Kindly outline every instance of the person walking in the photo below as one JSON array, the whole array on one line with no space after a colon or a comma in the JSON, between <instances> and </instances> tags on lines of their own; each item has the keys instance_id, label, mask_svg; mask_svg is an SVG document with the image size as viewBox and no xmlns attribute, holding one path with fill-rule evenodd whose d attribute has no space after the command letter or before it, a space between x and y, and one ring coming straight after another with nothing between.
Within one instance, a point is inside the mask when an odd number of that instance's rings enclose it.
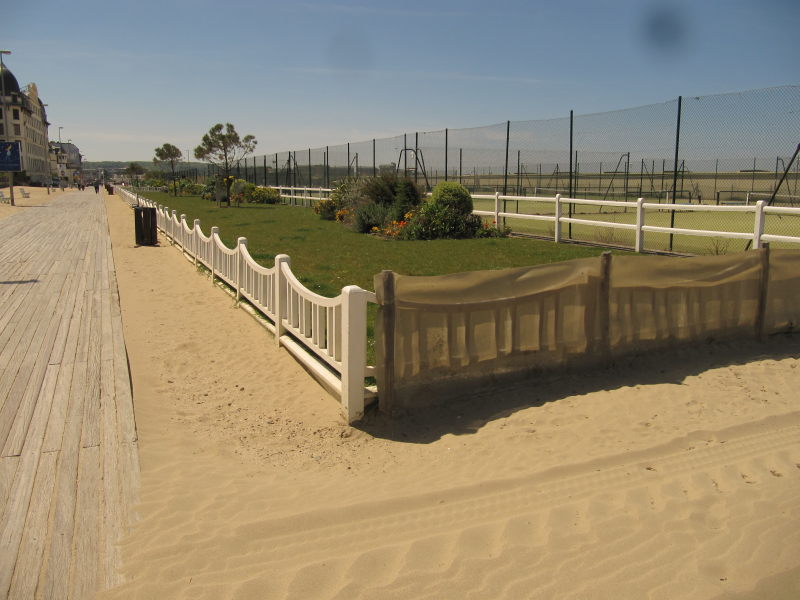
<instances>
[{"instance_id":1,"label":"person walking","mask_svg":"<svg viewBox=\"0 0 800 600\"><path fill-rule=\"evenodd\" d=\"M100 185L98 181L95 181L94 184L95 193L97 194L99 193L99 189Z\"/></svg>"}]
</instances>

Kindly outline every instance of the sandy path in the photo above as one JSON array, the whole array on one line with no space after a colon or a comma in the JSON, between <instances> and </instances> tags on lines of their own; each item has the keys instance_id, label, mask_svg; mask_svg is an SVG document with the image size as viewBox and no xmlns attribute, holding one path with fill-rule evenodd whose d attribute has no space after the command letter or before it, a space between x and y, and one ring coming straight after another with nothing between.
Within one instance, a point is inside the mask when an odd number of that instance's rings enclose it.
<instances>
[{"instance_id":1,"label":"sandy path","mask_svg":"<svg viewBox=\"0 0 800 600\"><path fill-rule=\"evenodd\" d=\"M556 376L534 386L393 422L373 414L360 429L346 426L335 402L285 352L275 350L271 337L171 247L134 248L131 211L114 195L107 203L135 396L142 469L140 523L122 546L128 582L103 598L637 598L796 597L800 587L800 485L799 339L781 338L764 343L709 346L623 362L611 370Z\"/></svg>"}]
</instances>

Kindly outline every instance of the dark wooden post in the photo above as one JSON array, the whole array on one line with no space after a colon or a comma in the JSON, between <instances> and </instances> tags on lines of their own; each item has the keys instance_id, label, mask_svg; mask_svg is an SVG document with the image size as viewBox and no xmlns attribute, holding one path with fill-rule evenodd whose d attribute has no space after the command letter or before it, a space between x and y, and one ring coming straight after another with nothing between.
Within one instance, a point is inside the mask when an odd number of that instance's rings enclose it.
<instances>
[{"instance_id":1,"label":"dark wooden post","mask_svg":"<svg viewBox=\"0 0 800 600\"><path fill-rule=\"evenodd\" d=\"M376 342L378 342L378 385L379 409L386 414L391 413L395 400L394 396L395 362L395 328L396 316L395 293L395 275L393 271L385 270L375 277L375 287L379 307L378 314L380 337Z\"/></svg>"},{"instance_id":2,"label":"dark wooden post","mask_svg":"<svg viewBox=\"0 0 800 600\"><path fill-rule=\"evenodd\" d=\"M769 262L770 250L769 243L764 243L759 251L760 256L759 296L758 298L757 311L755 323L755 333L757 338L763 340L765 335L765 322L767 307L767 300L769 280Z\"/></svg>"}]
</instances>

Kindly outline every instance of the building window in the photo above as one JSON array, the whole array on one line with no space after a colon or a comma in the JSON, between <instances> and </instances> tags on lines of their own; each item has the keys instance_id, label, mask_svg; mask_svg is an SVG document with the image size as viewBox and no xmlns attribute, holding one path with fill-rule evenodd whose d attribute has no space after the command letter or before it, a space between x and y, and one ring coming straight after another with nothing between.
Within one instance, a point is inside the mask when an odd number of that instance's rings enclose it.
<instances>
[{"instance_id":1,"label":"building window","mask_svg":"<svg viewBox=\"0 0 800 600\"><path fill-rule=\"evenodd\" d=\"M15 109L17 108L13 109L13 119L15 120L19 120L19 109Z\"/></svg>"},{"instance_id":2,"label":"building window","mask_svg":"<svg viewBox=\"0 0 800 600\"><path fill-rule=\"evenodd\" d=\"M0 136L4 136L5 135L4 128L4 124L2 123L0 123Z\"/></svg>"},{"instance_id":3,"label":"building window","mask_svg":"<svg viewBox=\"0 0 800 600\"><path fill-rule=\"evenodd\" d=\"M14 124L14 135L19 136L21 135L20 125L18 124Z\"/></svg>"}]
</instances>

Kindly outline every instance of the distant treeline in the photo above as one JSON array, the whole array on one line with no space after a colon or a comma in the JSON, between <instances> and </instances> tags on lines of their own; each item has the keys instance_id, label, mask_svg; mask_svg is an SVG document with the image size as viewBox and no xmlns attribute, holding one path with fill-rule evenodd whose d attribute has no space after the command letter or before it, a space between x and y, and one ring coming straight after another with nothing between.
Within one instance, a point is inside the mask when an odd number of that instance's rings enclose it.
<instances>
[{"instance_id":1,"label":"distant treeline","mask_svg":"<svg viewBox=\"0 0 800 600\"><path fill-rule=\"evenodd\" d=\"M145 169L150 170L154 169L152 159L148 160L128 161L84 161L82 164L84 169L89 169L94 170L98 169L113 170L123 170L129 167L133 163L137 163ZM178 169L193 168L206 168L206 164L198 162L180 162ZM169 170L169 166L158 166L155 170Z\"/></svg>"}]
</instances>

